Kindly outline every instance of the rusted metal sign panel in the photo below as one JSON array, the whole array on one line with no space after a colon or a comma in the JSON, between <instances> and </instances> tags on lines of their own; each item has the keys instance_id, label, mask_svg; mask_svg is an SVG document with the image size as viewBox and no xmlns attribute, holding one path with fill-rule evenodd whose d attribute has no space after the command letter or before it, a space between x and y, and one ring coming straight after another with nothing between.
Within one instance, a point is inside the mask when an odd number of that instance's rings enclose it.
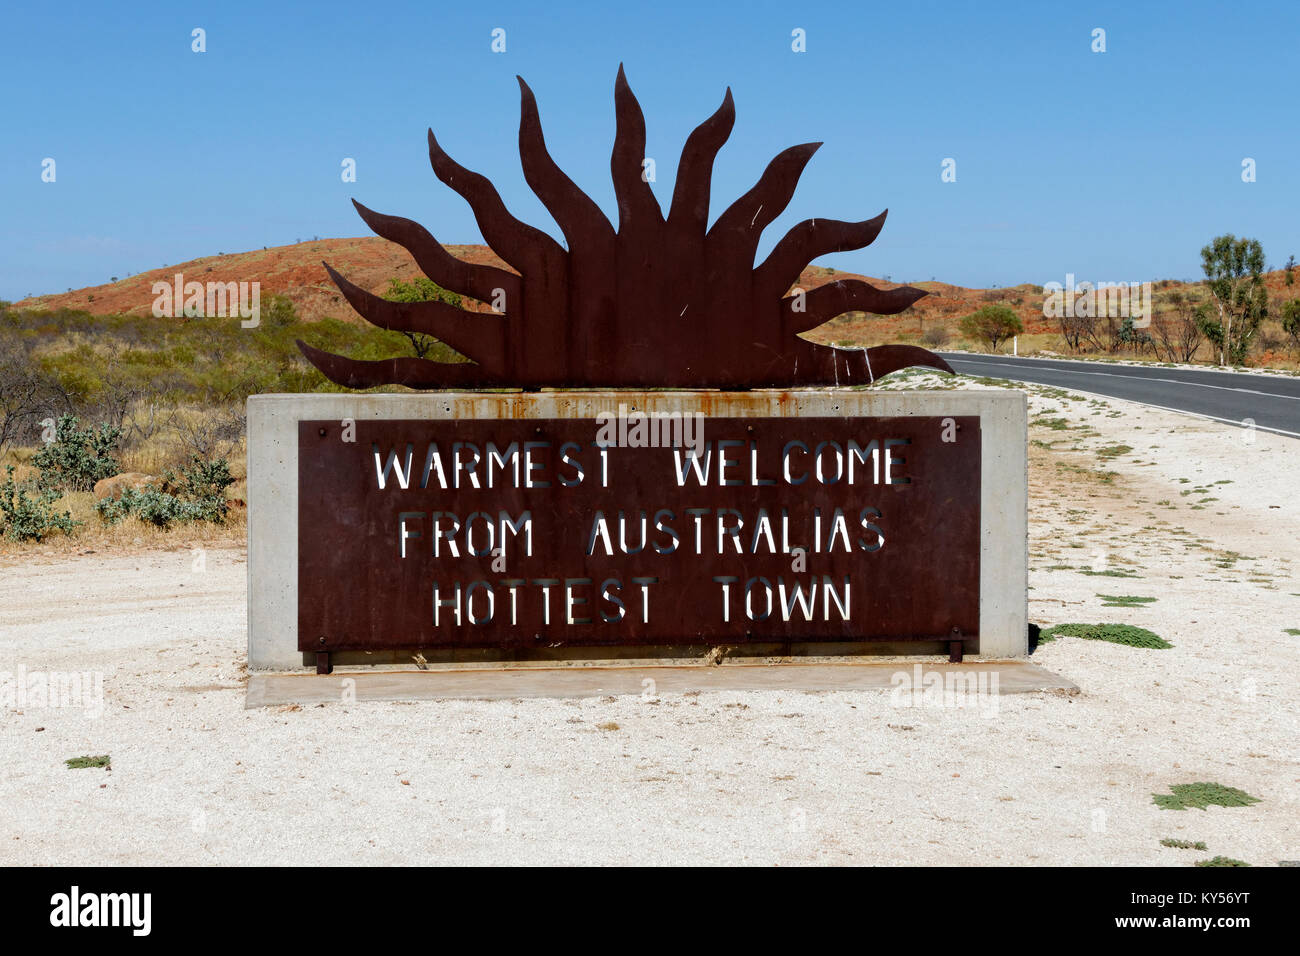
<instances>
[{"instance_id":1,"label":"rusted metal sign panel","mask_svg":"<svg viewBox=\"0 0 1300 956\"><path fill-rule=\"evenodd\" d=\"M299 424L299 650L320 652L429 647L563 647L605 645L951 639L954 628L970 639L979 631L980 438L978 418L637 418L635 414L618 419L359 421L351 435L336 421L304 421Z\"/></svg>"},{"instance_id":2,"label":"rusted metal sign panel","mask_svg":"<svg viewBox=\"0 0 1300 956\"><path fill-rule=\"evenodd\" d=\"M450 158L430 129L427 146L434 174L468 202L487 243L513 271L455 258L419 223L354 204L375 233L405 247L428 278L463 298L456 304L447 301L389 302L326 267L333 282L362 317L381 328L433 336L470 358L471 362L440 362L409 356L372 361L353 359L298 342L305 357L332 381L354 389L395 383L421 389L497 386L634 386L789 387L804 385L865 385L908 365L953 371L941 357L915 345L890 344L864 349L842 349L817 344L799 335L849 311L898 315L928 293L908 285L885 290L860 279L837 279L807 290L799 288L805 266L827 253L863 248L875 242L888 212L858 222L816 217L793 226L758 266L753 266L763 232L787 208L802 172L821 143L788 147L768 164L756 184L709 223L713 165L736 120L730 88L716 112L697 127L684 143L669 209L663 210L645 174L646 119L620 65L615 85L615 135L610 170L619 213L615 222L557 165L546 148L536 98L522 78L519 150L525 179L563 232L564 243L511 215L491 182Z\"/></svg>"}]
</instances>

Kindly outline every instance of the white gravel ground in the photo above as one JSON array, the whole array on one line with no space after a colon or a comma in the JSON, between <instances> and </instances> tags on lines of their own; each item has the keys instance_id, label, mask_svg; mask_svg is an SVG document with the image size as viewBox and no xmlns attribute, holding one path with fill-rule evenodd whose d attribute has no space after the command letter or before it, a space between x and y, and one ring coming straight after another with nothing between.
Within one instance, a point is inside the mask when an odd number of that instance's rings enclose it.
<instances>
[{"instance_id":1,"label":"white gravel ground","mask_svg":"<svg viewBox=\"0 0 1300 956\"><path fill-rule=\"evenodd\" d=\"M1300 442L1262 433L1248 446L1232 427L1108 401L1035 398L1030 418L1067 414L1097 433L1036 427L1031 473L1031 621L1115 621L1148 626L1177 646L1157 652L1070 638L1043 645L1032 660L1080 684L1079 696L1013 695L989 709L903 708L882 692L816 694L757 692L569 700L392 703L244 710L245 568L243 550L209 551L201 573L180 533L177 550L0 565L0 671L101 672L103 714L40 705L0 706L0 864L646 863L653 864L1170 864L1225 854L1260 866L1300 858L1296 665L1300 623L1296 500ZM1239 787L1263 801L1250 807L1178 811L1157 809L1151 794L1199 780ZM1103 608L1098 593L1157 596L1146 608ZM65 758L111 753L112 770L65 768ZM1205 841L1206 852L1161 848L1163 837ZM1133 453L1100 463L1094 449L1120 441ZM1089 576L1103 561L1138 577ZM1084 473L1097 469L1119 472L1107 483ZM1180 493L1225 478L1207 494Z\"/></svg>"}]
</instances>

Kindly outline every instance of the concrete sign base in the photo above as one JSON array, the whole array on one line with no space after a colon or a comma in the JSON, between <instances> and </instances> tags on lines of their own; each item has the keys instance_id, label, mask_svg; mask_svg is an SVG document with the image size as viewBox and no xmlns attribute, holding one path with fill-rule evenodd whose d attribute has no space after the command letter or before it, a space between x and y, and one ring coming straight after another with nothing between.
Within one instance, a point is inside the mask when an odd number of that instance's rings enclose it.
<instances>
[{"instance_id":1,"label":"concrete sign base","mask_svg":"<svg viewBox=\"0 0 1300 956\"><path fill-rule=\"evenodd\" d=\"M1027 654L1027 406L1023 393L1008 391L811 390L261 395L248 400L249 666L255 670L293 670L315 665L318 653L336 665L409 663L416 651L433 663L698 658L715 645L732 647L731 656L819 656L853 654L932 654L948 650L948 627L967 652L988 659ZM696 422L698 446L654 447L636 444L636 422L655 416ZM627 515L665 516L652 552L642 523L639 548L617 552ZM811 543L802 579L796 551ZM498 512L501 549L490 551ZM619 561L629 566L627 582L614 577ZM501 447L482 444L498 431Z\"/></svg>"}]
</instances>

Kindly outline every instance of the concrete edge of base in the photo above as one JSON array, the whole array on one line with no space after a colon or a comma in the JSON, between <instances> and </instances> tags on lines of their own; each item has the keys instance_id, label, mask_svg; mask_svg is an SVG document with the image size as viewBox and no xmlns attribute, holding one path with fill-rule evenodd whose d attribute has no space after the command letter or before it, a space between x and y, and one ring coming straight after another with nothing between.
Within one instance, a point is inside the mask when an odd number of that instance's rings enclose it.
<instances>
[{"instance_id":1,"label":"concrete edge of base","mask_svg":"<svg viewBox=\"0 0 1300 956\"><path fill-rule=\"evenodd\" d=\"M1027 661L975 661L959 664L899 660L869 663L745 664L725 666L659 664L520 668L469 668L453 670L342 670L326 676L262 672L250 675L245 702L246 709L274 706L404 700L492 700L538 698L562 699L602 696L639 696L644 698L710 692L783 690L813 693L887 691L900 706L966 706L980 699L1019 693L1079 694L1078 685Z\"/></svg>"}]
</instances>

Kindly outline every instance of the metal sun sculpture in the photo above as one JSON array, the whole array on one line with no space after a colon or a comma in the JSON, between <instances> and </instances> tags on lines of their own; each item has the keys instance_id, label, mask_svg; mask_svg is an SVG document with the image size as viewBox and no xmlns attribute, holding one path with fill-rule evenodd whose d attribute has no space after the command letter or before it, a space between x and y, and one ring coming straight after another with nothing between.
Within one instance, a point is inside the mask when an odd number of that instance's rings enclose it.
<instances>
[{"instance_id":1,"label":"metal sun sculpture","mask_svg":"<svg viewBox=\"0 0 1300 956\"><path fill-rule=\"evenodd\" d=\"M487 245L518 273L456 259L420 224L353 204L375 233L406 248L426 275L442 287L493 307L489 312L470 311L444 302L391 302L364 291L325 265L333 281L357 312L380 328L433 335L472 361L440 362L411 357L361 362L298 343L305 356L332 381L354 389L396 384L422 389L473 387L695 387L748 388L868 384L887 373L913 365L953 371L941 358L922 348L900 344L853 350L819 345L798 336L848 311L899 314L927 293L908 286L883 291L862 280L837 280L805 293L793 288L807 264L824 254L866 247L878 237L888 211L860 223L810 218L793 227L757 268L753 264L761 232L787 207L803 169L821 143L796 145L775 156L756 184L708 226L713 159L730 134L736 116L729 87L719 109L692 132L683 147L670 209L665 217L643 173L646 134L643 114L620 65L615 87L616 131L610 167L619 210L617 231L593 200L558 167L546 149L535 98L522 77L519 149L525 179L562 229L568 249L544 232L511 216L490 180L455 163L428 132L429 153L435 175L469 202Z\"/></svg>"}]
</instances>

